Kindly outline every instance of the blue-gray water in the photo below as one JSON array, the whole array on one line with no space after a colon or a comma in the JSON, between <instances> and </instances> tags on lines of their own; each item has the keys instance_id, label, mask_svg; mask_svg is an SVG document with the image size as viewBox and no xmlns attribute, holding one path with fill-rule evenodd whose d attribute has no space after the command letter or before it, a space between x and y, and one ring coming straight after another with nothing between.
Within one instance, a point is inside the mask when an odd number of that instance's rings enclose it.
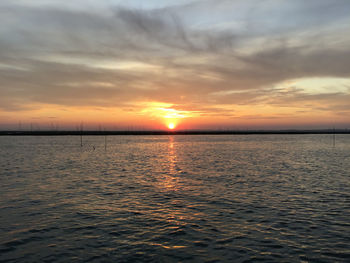
<instances>
[{"instance_id":1,"label":"blue-gray water","mask_svg":"<svg viewBox=\"0 0 350 263\"><path fill-rule=\"evenodd\" d=\"M72 136L52 137L0 137L0 261L11 262L177 262L350 262L350 135L337 135L335 148L332 144L332 135L295 135L197 136L107 136L107 150L104 149L104 136L84 137L84 147L80 148L80 138Z\"/></svg>"}]
</instances>

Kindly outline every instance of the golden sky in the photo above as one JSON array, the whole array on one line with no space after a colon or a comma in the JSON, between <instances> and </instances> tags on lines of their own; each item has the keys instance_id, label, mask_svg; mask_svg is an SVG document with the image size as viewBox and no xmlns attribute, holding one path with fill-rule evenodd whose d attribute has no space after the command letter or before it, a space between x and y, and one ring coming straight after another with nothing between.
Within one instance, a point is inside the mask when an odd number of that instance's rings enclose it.
<instances>
[{"instance_id":1,"label":"golden sky","mask_svg":"<svg viewBox=\"0 0 350 263\"><path fill-rule=\"evenodd\" d=\"M350 4L348 0L270 1L246 0L230 1L226 0L180 1L125 1L111 0L107 1L79 0L72 1L44 0L5 0L0 3L0 129L49 129L53 128L74 129L82 122L86 129L167 129L171 123L178 129L233 129L328 128L333 127L348 128L350 123Z\"/></svg>"}]
</instances>

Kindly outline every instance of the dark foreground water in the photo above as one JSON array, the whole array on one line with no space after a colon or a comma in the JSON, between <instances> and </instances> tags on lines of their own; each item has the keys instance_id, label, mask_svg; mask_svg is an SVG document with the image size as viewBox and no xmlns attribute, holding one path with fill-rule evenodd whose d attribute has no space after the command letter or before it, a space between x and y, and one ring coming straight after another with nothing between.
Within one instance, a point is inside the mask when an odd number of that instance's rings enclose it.
<instances>
[{"instance_id":1,"label":"dark foreground water","mask_svg":"<svg viewBox=\"0 0 350 263\"><path fill-rule=\"evenodd\" d=\"M107 151L104 147L104 137L84 137L84 148L80 147L79 137L0 137L0 261L9 262L214 262L350 262L350 135L337 135L335 148L332 144L332 135L264 135L222 136L120 136L108 137Z\"/></svg>"}]
</instances>

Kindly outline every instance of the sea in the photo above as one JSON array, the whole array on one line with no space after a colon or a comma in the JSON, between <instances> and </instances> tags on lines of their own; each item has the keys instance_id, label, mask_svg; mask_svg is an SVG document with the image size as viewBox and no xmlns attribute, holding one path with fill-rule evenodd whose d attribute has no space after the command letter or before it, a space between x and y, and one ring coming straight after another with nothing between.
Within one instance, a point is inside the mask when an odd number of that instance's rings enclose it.
<instances>
[{"instance_id":1,"label":"sea","mask_svg":"<svg viewBox=\"0 0 350 263\"><path fill-rule=\"evenodd\" d=\"M0 262L350 262L350 135L288 135L197 135L123 136L82 136L82 147L79 136L0 136Z\"/></svg>"}]
</instances>

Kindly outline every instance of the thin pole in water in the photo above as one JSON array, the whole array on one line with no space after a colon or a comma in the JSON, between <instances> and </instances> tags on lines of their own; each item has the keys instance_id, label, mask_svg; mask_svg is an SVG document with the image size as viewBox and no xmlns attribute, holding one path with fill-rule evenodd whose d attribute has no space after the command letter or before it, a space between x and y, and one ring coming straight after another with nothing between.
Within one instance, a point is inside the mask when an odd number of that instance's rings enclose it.
<instances>
[{"instance_id":1,"label":"thin pole in water","mask_svg":"<svg viewBox=\"0 0 350 263\"><path fill-rule=\"evenodd\" d=\"M106 129L104 129L104 138L105 148L105 152L107 149L107 140Z\"/></svg>"},{"instance_id":2,"label":"thin pole in water","mask_svg":"<svg viewBox=\"0 0 350 263\"><path fill-rule=\"evenodd\" d=\"M80 137L81 147L83 147L83 137L82 139L83 133L83 123L81 123L80 128Z\"/></svg>"},{"instance_id":3,"label":"thin pole in water","mask_svg":"<svg viewBox=\"0 0 350 263\"><path fill-rule=\"evenodd\" d=\"M333 126L333 147L335 147L335 129Z\"/></svg>"}]
</instances>

